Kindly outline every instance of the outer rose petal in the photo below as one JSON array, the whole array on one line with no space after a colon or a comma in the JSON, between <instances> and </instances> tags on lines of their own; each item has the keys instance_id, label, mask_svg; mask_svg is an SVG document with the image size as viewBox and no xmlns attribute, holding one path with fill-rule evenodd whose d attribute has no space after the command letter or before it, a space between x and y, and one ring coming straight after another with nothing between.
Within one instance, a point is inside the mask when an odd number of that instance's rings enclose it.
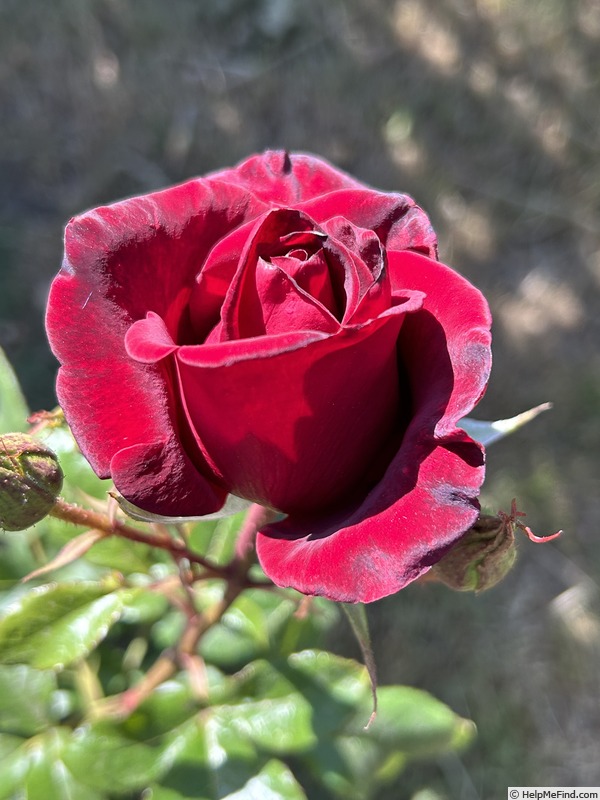
<instances>
[{"instance_id":1,"label":"outer rose petal","mask_svg":"<svg viewBox=\"0 0 600 800\"><path fill-rule=\"evenodd\" d=\"M221 507L225 494L195 469L181 443L190 435L177 427L172 388L161 366L137 363L126 356L124 336L131 323L153 310L163 318L175 339L186 333L187 318L184 312L198 269L215 242L234 227L264 212L264 205L237 187L197 180L166 190L91 211L71 220L65 235L65 261L51 288L47 314L47 332L53 351L62 364L57 381L57 395L82 450L100 477L111 477L131 502L158 513L184 515L209 513ZM145 476L144 465L150 460L153 468ZM124 449L129 453L113 460Z\"/></svg>"},{"instance_id":2,"label":"outer rose petal","mask_svg":"<svg viewBox=\"0 0 600 800\"><path fill-rule=\"evenodd\" d=\"M302 201L340 189L366 188L349 175L334 167L324 160L307 154L290 154L284 151L266 151L265 153L251 157L236 167L216 172L208 176L240 187L271 205L295 207Z\"/></svg>"},{"instance_id":3,"label":"outer rose petal","mask_svg":"<svg viewBox=\"0 0 600 800\"><path fill-rule=\"evenodd\" d=\"M400 326L422 303L422 295L413 292L404 305L389 310L367 325L329 335L309 331L288 340L293 334L259 337L218 344L180 348L177 358L187 410L204 455L221 482L234 494L288 513L310 513L334 506L365 482L369 471L385 451L389 440L398 434L400 399L396 367L395 348Z\"/></svg>"},{"instance_id":4,"label":"outer rose petal","mask_svg":"<svg viewBox=\"0 0 600 800\"><path fill-rule=\"evenodd\" d=\"M474 498L483 480L483 457L479 447L465 437L464 454L459 443L445 447L432 445L429 451L419 444L417 436L405 437L402 448L380 483L358 508L354 507L347 513L312 522L289 518L264 529L257 537L257 553L264 571L278 586L290 586L305 594L320 595L341 602L371 602L398 591L427 571L470 526L478 516L479 508Z\"/></svg>"},{"instance_id":5,"label":"outer rose petal","mask_svg":"<svg viewBox=\"0 0 600 800\"><path fill-rule=\"evenodd\" d=\"M434 433L439 440L446 435L453 437L456 431L456 423L471 411L481 398L486 388L491 368L491 317L487 303L480 291L457 273L441 263L410 252L393 252L388 254L392 291L419 290L425 292L424 310L430 313L411 316L409 325L403 331L400 343L402 360L410 375L414 403L421 409L428 408L431 419L438 419ZM451 373L441 368L440 360L446 352L451 364Z\"/></svg>"},{"instance_id":6,"label":"outer rose petal","mask_svg":"<svg viewBox=\"0 0 600 800\"><path fill-rule=\"evenodd\" d=\"M343 602L370 602L397 591L429 569L475 520L479 511L476 499L484 476L483 449L455 425L477 403L485 387L491 362L489 325L491 321L485 300L477 289L444 265L413 253L388 253L392 284L426 292L423 310L407 316L399 338L400 361L405 365L413 400L412 419L399 450L379 484L364 499L360 499L343 512L325 519L304 520L292 517L264 529L257 538L257 552L265 573L278 585L291 586L306 594L322 595Z\"/></svg>"}]
</instances>

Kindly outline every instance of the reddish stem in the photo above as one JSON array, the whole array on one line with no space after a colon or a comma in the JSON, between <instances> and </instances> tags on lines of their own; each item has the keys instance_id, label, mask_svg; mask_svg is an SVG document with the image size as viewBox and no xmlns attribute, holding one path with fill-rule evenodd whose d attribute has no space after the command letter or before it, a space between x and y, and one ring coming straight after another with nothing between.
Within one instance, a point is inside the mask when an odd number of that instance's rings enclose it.
<instances>
[{"instance_id":1,"label":"reddish stem","mask_svg":"<svg viewBox=\"0 0 600 800\"><path fill-rule=\"evenodd\" d=\"M125 524L117 520L110 519L107 515L69 503L59 498L49 513L50 515L67 522L101 531L109 535L114 535L149 546L169 551L177 559L185 558L191 563L199 564L211 575L215 577L227 578L232 571L228 566L222 567L212 564L198 554L188 549L184 543L165 534L157 533L149 533Z\"/></svg>"}]
</instances>

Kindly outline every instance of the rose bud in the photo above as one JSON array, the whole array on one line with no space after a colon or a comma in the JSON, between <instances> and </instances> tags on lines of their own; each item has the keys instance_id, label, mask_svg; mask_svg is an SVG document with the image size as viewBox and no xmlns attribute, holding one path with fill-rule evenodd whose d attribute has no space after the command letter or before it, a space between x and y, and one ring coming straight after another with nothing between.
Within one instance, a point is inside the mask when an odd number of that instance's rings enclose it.
<instances>
[{"instance_id":1,"label":"rose bud","mask_svg":"<svg viewBox=\"0 0 600 800\"><path fill-rule=\"evenodd\" d=\"M53 506L62 488L63 474L56 455L38 440L26 434L18 433L0 434L0 528L10 531L23 530L42 520Z\"/></svg>"},{"instance_id":2,"label":"rose bud","mask_svg":"<svg viewBox=\"0 0 600 800\"><path fill-rule=\"evenodd\" d=\"M517 553L513 528L500 516L481 515L477 521L443 558L434 565L425 578L432 580L436 580L457 591L473 591L480 592L492 587L505 577L515 563Z\"/></svg>"},{"instance_id":3,"label":"rose bud","mask_svg":"<svg viewBox=\"0 0 600 800\"><path fill-rule=\"evenodd\" d=\"M255 541L263 571L278 585L345 602L372 601L397 591L426 572L475 523L479 513L477 498L484 476L484 449L457 426L483 395L490 369L490 314L481 292L438 259L435 234L425 213L405 194L378 192L313 156L268 151L238 165L168 189L96 209L73 219L66 228L64 264L50 291L46 332L61 365L56 383L59 400L78 443L99 476L112 479L123 497L141 510L170 517L199 516L218 512L231 494L280 513L261 528Z\"/></svg>"}]
</instances>

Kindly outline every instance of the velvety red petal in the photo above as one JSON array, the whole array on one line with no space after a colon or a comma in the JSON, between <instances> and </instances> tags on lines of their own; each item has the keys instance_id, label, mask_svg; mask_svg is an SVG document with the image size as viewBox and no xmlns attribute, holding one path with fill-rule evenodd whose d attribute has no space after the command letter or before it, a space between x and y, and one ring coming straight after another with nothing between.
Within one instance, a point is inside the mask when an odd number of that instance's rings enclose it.
<instances>
[{"instance_id":1,"label":"velvety red petal","mask_svg":"<svg viewBox=\"0 0 600 800\"><path fill-rule=\"evenodd\" d=\"M355 188L341 189L302 203L297 206L318 223L341 215L357 226L374 231L388 251L415 250L434 258L437 253L437 239L428 217L412 198L403 194L378 192L357 184Z\"/></svg>"},{"instance_id":2,"label":"velvety red petal","mask_svg":"<svg viewBox=\"0 0 600 800\"><path fill-rule=\"evenodd\" d=\"M261 358L268 337L224 343L220 345L181 348L178 352L179 367L190 420L206 452L229 492L288 513L307 513L330 507L367 477L390 438L397 434L397 425L402 416L395 353L399 327L405 316L403 307L389 310L371 324L312 341L307 338L289 350L272 350L268 358ZM227 348L228 357L219 353L220 348ZM210 350L215 354L214 364L209 361ZM412 299L413 306L421 302L418 297Z\"/></svg>"},{"instance_id":3,"label":"velvety red petal","mask_svg":"<svg viewBox=\"0 0 600 800\"><path fill-rule=\"evenodd\" d=\"M129 360L118 362L114 359L104 367L101 362L89 367L93 372L93 380L82 381L80 371L65 367L60 370L57 380L57 393L62 406L68 409L75 403L82 413L69 416L72 430L82 450L100 477L112 477L117 489L134 505L162 515L196 516L217 511L225 502L226 492L201 475L190 460L167 418L161 427L159 413L147 413L150 399L158 410L168 408L169 400L166 390L155 382L153 375ZM117 402L115 396L119 392L137 400L128 407ZM94 409L94 413L85 416L84 409Z\"/></svg>"},{"instance_id":4,"label":"velvety red petal","mask_svg":"<svg viewBox=\"0 0 600 800\"><path fill-rule=\"evenodd\" d=\"M363 188L358 181L319 158L310 155L298 154L290 155L284 151L270 151L253 156L232 169L221 170L208 176L210 180L238 188L250 198L255 198L269 207L292 206L301 201L340 189ZM198 279L198 291L194 292L191 302L191 311L195 329L201 341L207 336L208 332L217 322L215 318L231 283L249 234L249 227L232 231L223 242L218 243ZM206 319L213 321L207 328Z\"/></svg>"},{"instance_id":5,"label":"velvety red petal","mask_svg":"<svg viewBox=\"0 0 600 800\"><path fill-rule=\"evenodd\" d=\"M88 290L112 300L129 318L140 319L151 309L160 315L175 338L196 277L207 255L219 240L232 229L264 212L265 206L236 187L199 180L194 180L173 188L120 202L90 211L70 221L65 231L65 258L61 272L75 275L77 280L88 282Z\"/></svg>"},{"instance_id":6,"label":"velvety red petal","mask_svg":"<svg viewBox=\"0 0 600 800\"><path fill-rule=\"evenodd\" d=\"M145 319L136 321L128 330L125 337L125 345L127 353L133 359L142 363L153 364L163 359L175 351L177 347L169 333L162 318L153 312L149 312Z\"/></svg>"},{"instance_id":7,"label":"velvety red petal","mask_svg":"<svg viewBox=\"0 0 600 800\"><path fill-rule=\"evenodd\" d=\"M324 249L327 254L332 272L335 264L344 276L344 287L346 298L343 323L356 325L378 317L385 309L390 307L391 297L390 282L386 272L386 255L380 240L372 231L359 228L342 217L336 217L324 222L323 229L332 236L324 245Z\"/></svg>"},{"instance_id":8,"label":"velvety red petal","mask_svg":"<svg viewBox=\"0 0 600 800\"><path fill-rule=\"evenodd\" d=\"M289 248L287 241L291 233L296 236L315 238L312 220L293 209L277 209L269 212L259 219L249 235L221 310L221 341L242 339L266 334L264 322L262 301L257 280L257 267L261 258L286 254Z\"/></svg>"},{"instance_id":9,"label":"velvety red petal","mask_svg":"<svg viewBox=\"0 0 600 800\"><path fill-rule=\"evenodd\" d=\"M305 594L324 596L340 602L371 602L398 591L427 571L473 523L479 514L479 508L473 497L483 479L483 457L478 447L465 437L464 445L457 441L447 447L430 445L429 452L412 437L405 440L399 454L379 485L360 506L330 519L315 521L289 518L280 523L268 526L257 536L257 551L260 562L267 575L279 586L290 586Z\"/></svg>"},{"instance_id":10,"label":"velvety red petal","mask_svg":"<svg viewBox=\"0 0 600 800\"><path fill-rule=\"evenodd\" d=\"M109 477L112 459L120 450L138 445L168 454L173 474L189 474L184 485L175 491L162 513L181 513L177 500L194 486L196 515L217 510L222 503L222 493L190 467L189 459L180 443L184 436L176 427L173 400L160 367L132 361L125 352L124 337L134 320L145 318L148 311L154 311L164 319L168 332L175 337L187 324L184 312L199 266L216 241L230 229L265 210L255 198L234 187L193 180L178 187L91 211L70 221L65 234L65 261L51 289L47 314L47 332L53 350L62 365L57 382L58 397L83 452L99 475ZM182 469L174 469L175 452ZM125 486L125 477L121 476L120 486ZM134 496L126 498L139 505Z\"/></svg>"},{"instance_id":11,"label":"velvety red petal","mask_svg":"<svg viewBox=\"0 0 600 800\"><path fill-rule=\"evenodd\" d=\"M487 385L491 368L491 317L488 305L481 292L456 272L439 262L411 252L395 253L388 253L389 272L393 292L409 289L423 291L426 296L422 312L407 319L408 325L403 329L400 344L402 360L410 375L414 403L423 421L427 413L430 419L436 419L435 433L438 438L454 434L456 422L468 414L480 400ZM444 368L444 363L449 360L452 369Z\"/></svg>"},{"instance_id":12,"label":"velvety red petal","mask_svg":"<svg viewBox=\"0 0 600 800\"><path fill-rule=\"evenodd\" d=\"M166 516L199 516L219 510L226 500L227 492L206 479L198 472L197 467L182 449L180 441L173 437L167 441L146 442L119 450L112 458L110 467L112 479L120 493L136 506L146 511Z\"/></svg>"},{"instance_id":13,"label":"velvety red petal","mask_svg":"<svg viewBox=\"0 0 600 800\"><path fill-rule=\"evenodd\" d=\"M254 335L275 334L298 330L305 331L315 330L334 334L340 327L339 323L324 306L308 294L278 265L259 259L256 268L256 286L260 302L262 322L260 329L255 331Z\"/></svg>"},{"instance_id":14,"label":"velvety red petal","mask_svg":"<svg viewBox=\"0 0 600 800\"><path fill-rule=\"evenodd\" d=\"M194 335L193 342L202 343L213 328L218 325L221 332L220 316L223 303L239 265L242 254L247 244L249 236L258 223L254 220L239 226L219 240L212 249L197 275L189 301L190 320ZM210 338L219 341L220 336Z\"/></svg>"},{"instance_id":15,"label":"velvety red petal","mask_svg":"<svg viewBox=\"0 0 600 800\"><path fill-rule=\"evenodd\" d=\"M308 154L290 154L285 151L267 151L264 153L253 156L231 169L221 170L208 176L243 188L265 202L273 205L294 206L304 200L343 188L361 188L361 184L349 175L334 167L324 160Z\"/></svg>"},{"instance_id":16,"label":"velvety red petal","mask_svg":"<svg viewBox=\"0 0 600 800\"><path fill-rule=\"evenodd\" d=\"M488 378L491 361L488 306L478 290L446 266L414 253L388 253L391 279L396 294L407 288L425 292L424 309L406 317L399 339L400 362L404 364L413 404L411 422L397 453L379 484L367 495L331 518L310 520L292 517L264 529L257 538L257 552L264 570L276 584L346 602L370 602L397 591L423 573L472 525L478 514L477 496L484 477L483 449L455 426L457 421L470 411L480 398Z\"/></svg>"},{"instance_id":17,"label":"velvety red petal","mask_svg":"<svg viewBox=\"0 0 600 800\"><path fill-rule=\"evenodd\" d=\"M269 359L284 352L290 352L326 338L328 334L318 331L295 331L281 334L260 336L254 339L237 340L199 345L182 346L178 350L178 361L193 367L213 367L230 366L239 362Z\"/></svg>"},{"instance_id":18,"label":"velvety red petal","mask_svg":"<svg viewBox=\"0 0 600 800\"><path fill-rule=\"evenodd\" d=\"M328 263L322 249L309 257L304 253L305 260L300 260L300 254L292 250L288 256L271 257L271 262L280 268L294 280L297 285L326 309L337 319L342 319L333 287Z\"/></svg>"}]
</instances>

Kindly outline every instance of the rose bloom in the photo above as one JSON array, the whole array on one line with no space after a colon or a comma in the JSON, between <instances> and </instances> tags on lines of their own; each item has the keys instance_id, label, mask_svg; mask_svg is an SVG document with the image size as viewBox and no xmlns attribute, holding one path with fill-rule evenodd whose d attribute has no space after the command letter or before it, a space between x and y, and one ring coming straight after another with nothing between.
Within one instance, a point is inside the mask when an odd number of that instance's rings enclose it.
<instances>
[{"instance_id":1,"label":"rose bloom","mask_svg":"<svg viewBox=\"0 0 600 800\"><path fill-rule=\"evenodd\" d=\"M165 516L201 516L219 511L230 493L280 513L257 534L257 553L264 571L276 584L345 602L372 601L398 590L427 571L465 532L478 517L477 495L484 476L483 450L456 425L482 397L490 365L490 313L481 292L436 258L436 239L426 214L407 195L375 191L314 156L269 151L228 169L161 191L93 210L71 220L66 229L64 264L52 285L47 312L48 337L61 366L57 382L58 397L81 449L99 476L112 478L119 492L136 507Z\"/></svg>"}]
</instances>

